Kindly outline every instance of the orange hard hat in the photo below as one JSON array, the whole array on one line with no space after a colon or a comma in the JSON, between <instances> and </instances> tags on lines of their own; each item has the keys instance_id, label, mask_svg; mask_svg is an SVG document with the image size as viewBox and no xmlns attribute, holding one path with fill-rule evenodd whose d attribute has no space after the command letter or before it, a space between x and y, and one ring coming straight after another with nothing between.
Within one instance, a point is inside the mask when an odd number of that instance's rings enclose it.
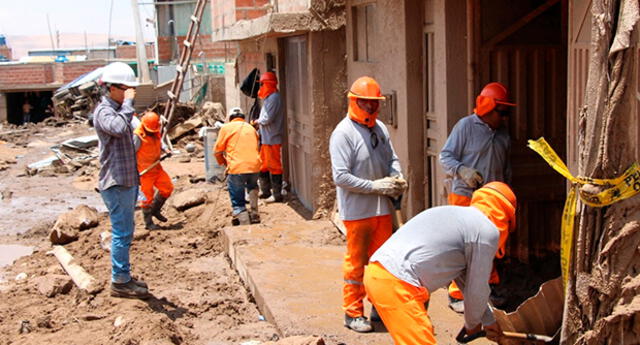
<instances>
[{"instance_id":1,"label":"orange hard hat","mask_svg":"<svg viewBox=\"0 0 640 345\"><path fill-rule=\"evenodd\" d=\"M260 77L260 83L277 83L277 78L274 72L264 72Z\"/></svg>"},{"instance_id":2,"label":"orange hard hat","mask_svg":"<svg viewBox=\"0 0 640 345\"><path fill-rule=\"evenodd\" d=\"M473 111L479 116L483 116L489 113L499 104L510 106L515 106L517 105L508 101L509 95L507 88L502 84L498 82L493 82L486 85L476 99L476 106Z\"/></svg>"},{"instance_id":3,"label":"orange hard hat","mask_svg":"<svg viewBox=\"0 0 640 345\"><path fill-rule=\"evenodd\" d=\"M511 188L505 183L495 181L486 184L473 193L470 206L477 208L487 216L492 221L499 231L499 239L496 257L501 258L505 256L505 248L509 233L515 231L516 221L516 214L517 200L515 195Z\"/></svg>"},{"instance_id":4,"label":"orange hard hat","mask_svg":"<svg viewBox=\"0 0 640 345\"><path fill-rule=\"evenodd\" d=\"M349 103L349 107L348 112L349 116L352 120L371 128L375 126L378 111L372 114L369 113L358 106L357 99L378 100L385 100L384 96L382 96L379 84L372 78L367 76L366 76L357 79L352 85L348 93Z\"/></svg>"},{"instance_id":5,"label":"orange hard hat","mask_svg":"<svg viewBox=\"0 0 640 345\"><path fill-rule=\"evenodd\" d=\"M145 130L149 131L147 132L155 133L160 131L160 119L158 115L154 112L147 112L142 118L141 122Z\"/></svg>"}]
</instances>

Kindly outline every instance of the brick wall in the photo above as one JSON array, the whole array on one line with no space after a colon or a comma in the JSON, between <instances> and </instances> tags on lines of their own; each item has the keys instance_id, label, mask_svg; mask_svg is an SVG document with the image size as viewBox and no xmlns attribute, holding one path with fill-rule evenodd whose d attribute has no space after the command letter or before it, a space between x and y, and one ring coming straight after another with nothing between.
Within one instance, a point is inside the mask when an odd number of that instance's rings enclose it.
<instances>
[{"instance_id":1,"label":"brick wall","mask_svg":"<svg viewBox=\"0 0 640 345\"><path fill-rule=\"evenodd\" d=\"M53 68L52 64L13 64L9 65L0 65L0 88L7 88L14 85L48 84L54 82L53 73Z\"/></svg>"},{"instance_id":2,"label":"brick wall","mask_svg":"<svg viewBox=\"0 0 640 345\"><path fill-rule=\"evenodd\" d=\"M85 62L77 62L65 63L61 64L63 68L62 71L62 80L57 80L60 82L67 83L75 79L83 74L90 72L98 68L106 65L106 61L89 61Z\"/></svg>"},{"instance_id":3,"label":"brick wall","mask_svg":"<svg viewBox=\"0 0 640 345\"><path fill-rule=\"evenodd\" d=\"M7 59L12 60L12 49L7 46L0 46L0 55L5 56Z\"/></svg>"},{"instance_id":4,"label":"brick wall","mask_svg":"<svg viewBox=\"0 0 640 345\"><path fill-rule=\"evenodd\" d=\"M232 25L237 21L254 19L263 16L267 14L269 10L269 0L212 0L211 5L211 16L212 28L214 31ZM294 0L297 2L301 1L306 2L303 0ZM288 1L280 1L285 3Z\"/></svg>"},{"instance_id":5,"label":"brick wall","mask_svg":"<svg viewBox=\"0 0 640 345\"><path fill-rule=\"evenodd\" d=\"M212 60L225 60L225 58L234 58L237 53L237 46L235 43L213 42L210 35L199 35L192 55L192 61L196 61L202 59L209 61ZM159 57L161 62L167 62L171 60L172 48L172 37L158 37L158 49ZM183 46L182 42L187 37L183 36L178 36L177 39L178 45L178 49L181 50ZM200 52L203 52L202 56L199 56ZM175 55L179 57L179 52Z\"/></svg>"},{"instance_id":6,"label":"brick wall","mask_svg":"<svg viewBox=\"0 0 640 345\"><path fill-rule=\"evenodd\" d=\"M136 45L121 45L116 47L116 58L121 59L137 59L137 52ZM146 54L148 59L155 59L155 52L154 45L150 44L145 45L146 49Z\"/></svg>"},{"instance_id":7,"label":"brick wall","mask_svg":"<svg viewBox=\"0 0 640 345\"><path fill-rule=\"evenodd\" d=\"M0 89L8 89L25 85L37 85L57 83L67 83L75 79L81 75L94 70L105 65L106 61L90 61L86 62L49 63L37 64L24 64L0 65Z\"/></svg>"}]
</instances>

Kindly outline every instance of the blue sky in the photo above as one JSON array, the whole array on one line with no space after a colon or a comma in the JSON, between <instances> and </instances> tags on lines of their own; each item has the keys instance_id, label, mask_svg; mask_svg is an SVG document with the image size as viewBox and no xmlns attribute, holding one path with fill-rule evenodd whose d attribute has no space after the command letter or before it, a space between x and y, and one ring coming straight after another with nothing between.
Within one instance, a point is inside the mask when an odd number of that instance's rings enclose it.
<instances>
[{"instance_id":1,"label":"blue sky","mask_svg":"<svg viewBox=\"0 0 640 345\"><path fill-rule=\"evenodd\" d=\"M0 34L9 35L48 35L47 18L48 13L53 34L58 29L60 33L97 34L107 34L109 30L109 10L113 2L113 9L111 23L111 33L115 36L128 36L135 37L134 25L131 4L131 0L0 0ZM154 19L154 9L152 5L141 5L139 9L144 28L145 40L150 41L154 39L155 25L146 22L145 18ZM139 2L150 3L152 0L139 0Z\"/></svg>"}]
</instances>

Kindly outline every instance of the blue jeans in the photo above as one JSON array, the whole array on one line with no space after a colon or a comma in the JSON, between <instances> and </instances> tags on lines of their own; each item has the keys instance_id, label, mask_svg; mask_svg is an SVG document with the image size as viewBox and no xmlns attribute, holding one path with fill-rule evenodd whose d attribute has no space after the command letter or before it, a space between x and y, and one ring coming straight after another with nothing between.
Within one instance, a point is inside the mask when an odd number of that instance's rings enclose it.
<instances>
[{"instance_id":1,"label":"blue jeans","mask_svg":"<svg viewBox=\"0 0 640 345\"><path fill-rule=\"evenodd\" d=\"M246 210L245 187L248 192L258 188L258 173L252 173L248 174L229 174L227 178L229 192L233 210L232 214L234 216Z\"/></svg>"},{"instance_id":2,"label":"blue jeans","mask_svg":"<svg viewBox=\"0 0 640 345\"><path fill-rule=\"evenodd\" d=\"M112 264L112 282L117 283L126 283L131 280L130 269L129 251L133 237L134 227L134 213L138 190L138 186L130 187L118 186L114 186L102 191L101 195L108 210L112 228L111 260Z\"/></svg>"}]
</instances>

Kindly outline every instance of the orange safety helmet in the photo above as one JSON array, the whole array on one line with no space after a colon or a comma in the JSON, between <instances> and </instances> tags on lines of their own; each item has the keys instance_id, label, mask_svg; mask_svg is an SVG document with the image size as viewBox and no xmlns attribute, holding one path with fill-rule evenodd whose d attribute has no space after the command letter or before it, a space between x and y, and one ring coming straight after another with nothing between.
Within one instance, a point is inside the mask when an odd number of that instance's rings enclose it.
<instances>
[{"instance_id":1,"label":"orange safety helmet","mask_svg":"<svg viewBox=\"0 0 640 345\"><path fill-rule=\"evenodd\" d=\"M493 82L486 85L476 99L476 106L473 111L479 116L483 116L489 113L499 104L510 106L516 106L516 104L508 102L508 91L506 87L502 84L498 82Z\"/></svg>"},{"instance_id":2,"label":"orange safety helmet","mask_svg":"<svg viewBox=\"0 0 640 345\"><path fill-rule=\"evenodd\" d=\"M381 93L379 84L372 78L367 76L364 76L357 79L352 85L347 96L350 99L348 112L349 116L352 120L371 128L375 126L377 116L379 111L371 114L360 108L357 103L357 99L384 100L385 98Z\"/></svg>"},{"instance_id":3,"label":"orange safety helmet","mask_svg":"<svg viewBox=\"0 0 640 345\"><path fill-rule=\"evenodd\" d=\"M506 184L502 182L495 181L486 184L472 194L470 206L477 208L489 218L495 225L498 229L500 235L496 255L497 259L505 256L505 247L509 233L514 231L516 226L516 214L517 200L515 195L511 188Z\"/></svg>"},{"instance_id":4,"label":"orange safety helmet","mask_svg":"<svg viewBox=\"0 0 640 345\"><path fill-rule=\"evenodd\" d=\"M158 115L154 112L147 112L142 118L142 125L146 131L153 133L156 133L160 131L160 119Z\"/></svg>"},{"instance_id":5,"label":"orange safety helmet","mask_svg":"<svg viewBox=\"0 0 640 345\"><path fill-rule=\"evenodd\" d=\"M262 83L273 83L277 84L277 78L274 72L266 72L260 76L260 78L259 82Z\"/></svg>"}]
</instances>

